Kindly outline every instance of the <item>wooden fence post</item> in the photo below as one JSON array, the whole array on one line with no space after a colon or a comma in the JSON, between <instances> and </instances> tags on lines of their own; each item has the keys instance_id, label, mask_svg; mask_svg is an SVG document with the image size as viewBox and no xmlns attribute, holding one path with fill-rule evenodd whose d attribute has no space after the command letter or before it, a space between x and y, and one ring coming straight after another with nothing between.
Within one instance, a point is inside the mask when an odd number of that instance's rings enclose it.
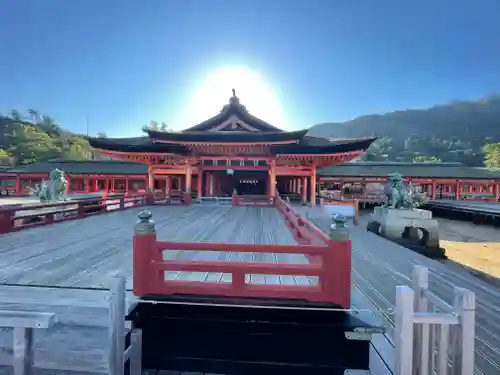
<instances>
[{"instance_id":1,"label":"wooden fence post","mask_svg":"<svg viewBox=\"0 0 500 375\"><path fill-rule=\"evenodd\" d=\"M395 325L395 334L394 332L396 355L396 368L395 375L408 375L413 373L413 349L412 351L413 341L414 325L413 321L414 309L414 291L407 286L396 286L396 302Z\"/></svg>"},{"instance_id":2,"label":"wooden fence post","mask_svg":"<svg viewBox=\"0 0 500 375\"><path fill-rule=\"evenodd\" d=\"M329 234L330 240L327 247L327 254L323 257L327 274L331 285L330 288L334 288L332 291L338 300L334 302L341 304L345 308L350 308L351 279L352 245L349 234L348 228L346 224L347 218L340 214L335 214L331 225Z\"/></svg>"},{"instance_id":3,"label":"wooden fence post","mask_svg":"<svg viewBox=\"0 0 500 375\"><path fill-rule=\"evenodd\" d=\"M15 213L15 211L6 209L1 211L0 212L0 234L3 234L12 232L14 227L13 221Z\"/></svg>"},{"instance_id":4,"label":"wooden fence post","mask_svg":"<svg viewBox=\"0 0 500 375\"><path fill-rule=\"evenodd\" d=\"M462 375L474 375L474 362L475 348L474 344L475 336L475 294L467 289L459 288L455 287L455 293L454 308L460 319L460 347L455 349L456 351L454 360L458 360L459 372Z\"/></svg>"},{"instance_id":5,"label":"wooden fence post","mask_svg":"<svg viewBox=\"0 0 500 375\"><path fill-rule=\"evenodd\" d=\"M149 287L149 281L152 276L149 266L156 257L158 252L156 248L156 237L155 224L152 219L152 212L145 210L138 214L139 219L136 224L134 229L133 248L133 289L134 295L139 297L148 293Z\"/></svg>"},{"instance_id":6,"label":"wooden fence post","mask_svg":"<svg viewBox=\"0 0 500 375\"><path fill-rule=\"evenodd\" d=\"M124 373L125 336L125 315L126 311L125 290L125 280L123 276L118 276L113 277L113 278L110 290L109 303L109 351L109 375L123 375Z\"/></svg>"},{"instance_id":7,"label":"wooden fence post","mask_svg":"<svg viewBox=\"0 0 500 375\"><path fill-rule=\"evenodd\" d=\"M419 324L414 327L414 344L413 355L418 374L426 374L429 361L430 345L429 335L430 333L430 328L429 324ZM413 267L412 283L414 294L414 312L428 312L428 302L424 295L424 291L428 289L428 270L426 267L417 265Z\"/></svg>"}]
</instances>

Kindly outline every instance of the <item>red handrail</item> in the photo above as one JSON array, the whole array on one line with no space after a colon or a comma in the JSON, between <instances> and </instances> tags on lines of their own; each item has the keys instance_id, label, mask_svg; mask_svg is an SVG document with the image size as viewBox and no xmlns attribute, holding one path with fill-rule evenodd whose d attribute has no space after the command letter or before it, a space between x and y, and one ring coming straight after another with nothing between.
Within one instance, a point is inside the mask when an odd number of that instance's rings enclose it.
<instances>
[{"instance_id":1,"label":"red handrail","mask_svg":"<svg viewBox=\"0 0 500 375\"><path fill-rule=\"evenodd\" d=\"M351 241L332 241L313 224L296 213L281 198L277 197L276 205L284 217L294 236L300 239L300 245L276 245L182 242L158 241L154 230L146 233L139 232L134 236L133 261L133 292L138 297L182 294L199 295L220 295L230 297L243 297L300 299L312 302L328 303L346 308L350 308L351 260ZM295 254L303 254L311 260L310 264L297 264L265 262L177 260L164 260L163 255L164 250L239 252ZM254 284L247 282L247 276L252 274L318 276L319 284L299 285ZM201 281L165 280L165 271L217 273L231 273L231 282L209 282Z\"/></svg>"}]
</instances>

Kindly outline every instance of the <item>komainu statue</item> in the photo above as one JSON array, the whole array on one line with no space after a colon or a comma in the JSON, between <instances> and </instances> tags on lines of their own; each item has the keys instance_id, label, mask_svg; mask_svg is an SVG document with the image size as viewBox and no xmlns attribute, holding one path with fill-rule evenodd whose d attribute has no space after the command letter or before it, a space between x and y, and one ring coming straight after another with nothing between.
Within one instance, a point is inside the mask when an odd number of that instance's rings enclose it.
<instances>
[{"instance_id":1,"label":"komainu statue","mask_svg":"<svg viewBox=\"0 0 500 375\"><path fill-rule=\"evenodd\" d=\"M388 175L388 182L383 189L388 199L388 200L384 207L399 209L412 209L426 202L426 196L423 194L414 193L412 186L405 187L403 183L403 177L401 174L396 172Z\"/></svg>"},{"instance_id":2,"label":"komainu statue","mask_svg":"<svg viewBox=\"0 0 500 375\"><path fill-rule=\"evenodd\" d=\"M54 169L49 175L49 181L44 180L43 179L41 183L36 185L34 189L33 188L29 188L31 191L31 195L39 198L41 202L63 201L66 199L65 195L67 188L68 184L63 171L58 169Z\"/></svg>"}]
</instances>

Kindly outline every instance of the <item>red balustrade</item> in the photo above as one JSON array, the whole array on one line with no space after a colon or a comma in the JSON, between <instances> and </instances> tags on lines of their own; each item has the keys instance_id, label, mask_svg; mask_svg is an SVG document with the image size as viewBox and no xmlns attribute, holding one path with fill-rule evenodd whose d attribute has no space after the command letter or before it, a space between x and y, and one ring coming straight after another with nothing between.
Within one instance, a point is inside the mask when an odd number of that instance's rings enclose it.
<instances>
[{"instance_id":1,"label":"red balustrade","mask_svg":"<svg viewBox=\"0 0 500 375\"><path fill-rule=\"evenodd\" d=\"M158 241L154 228L147 231L136 231L133 243L133 292L138 297L165 295L216 295L228 297L239 297L297 299L313 302L329 303L345 308L350 308L351 268L351 241L333 241L312 223L298 215L281 198L277 198L276 205L284 217L295 238L299 238L299 245L277 245L177 242ZM258 253L303 254L310 260L310 264L302 264L232 261L164 260L163 252L169 250L181 250ZM247 275L286 275L317 276L319 280L318 284L301 285L291 284L256 284L247 282ZM166 271L217 273L231 274L231 282L217 282L170 280L165 278Z\"/></svg>"},{"instance_id":2,"label":"red balustrade","mask_svg":"<svg viewBox=\"0 0 500 375\"><path fill-rule=\"evenodd\" d=\"M149 202L147 194L138 195L107 197L92 198L75 201L56 202L28 205L20 205L20 204L0 206L0 234L10 233L24 229L65 221L79 219L112 211L123 210L140 205L144 205Z\"/></svg>"},{"instance_id":3,"label":"red balustrade","mask_svg":"<svg viewBox=\"0 0 500 375\"><path fill-rule=\"evenodd\" d=\"M232 204L235 206L242 206L263 207L269 207L274 206L274 199L266 195L239 195L233 194L232 199Z\"/></svg>"}]
</instances>

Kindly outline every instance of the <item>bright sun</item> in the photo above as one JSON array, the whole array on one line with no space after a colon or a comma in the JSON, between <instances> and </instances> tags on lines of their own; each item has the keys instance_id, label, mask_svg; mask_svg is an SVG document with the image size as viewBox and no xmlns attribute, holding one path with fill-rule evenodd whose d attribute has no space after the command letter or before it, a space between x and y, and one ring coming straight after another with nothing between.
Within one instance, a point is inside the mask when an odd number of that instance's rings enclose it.
<instances>
[{"instance_id":1,"label":"bright sun","mask_svg":"<svg viewBox=\"0 0 500 375\"><path fill-rule=\"evenodd\" d=\"M278 95L262 76L250 69L245 67L228 67L219 69L209 74L201 81L201 85L195 90L194 94L189 100L188 106L190 113L186 113L185 118L193 125L209 118L215 115L221 110L223 105L227 104L234 88L241 103L247 108L250 113L275 126L286 128L286 123L285 114Z\"/></svg>"}]
</instances>

